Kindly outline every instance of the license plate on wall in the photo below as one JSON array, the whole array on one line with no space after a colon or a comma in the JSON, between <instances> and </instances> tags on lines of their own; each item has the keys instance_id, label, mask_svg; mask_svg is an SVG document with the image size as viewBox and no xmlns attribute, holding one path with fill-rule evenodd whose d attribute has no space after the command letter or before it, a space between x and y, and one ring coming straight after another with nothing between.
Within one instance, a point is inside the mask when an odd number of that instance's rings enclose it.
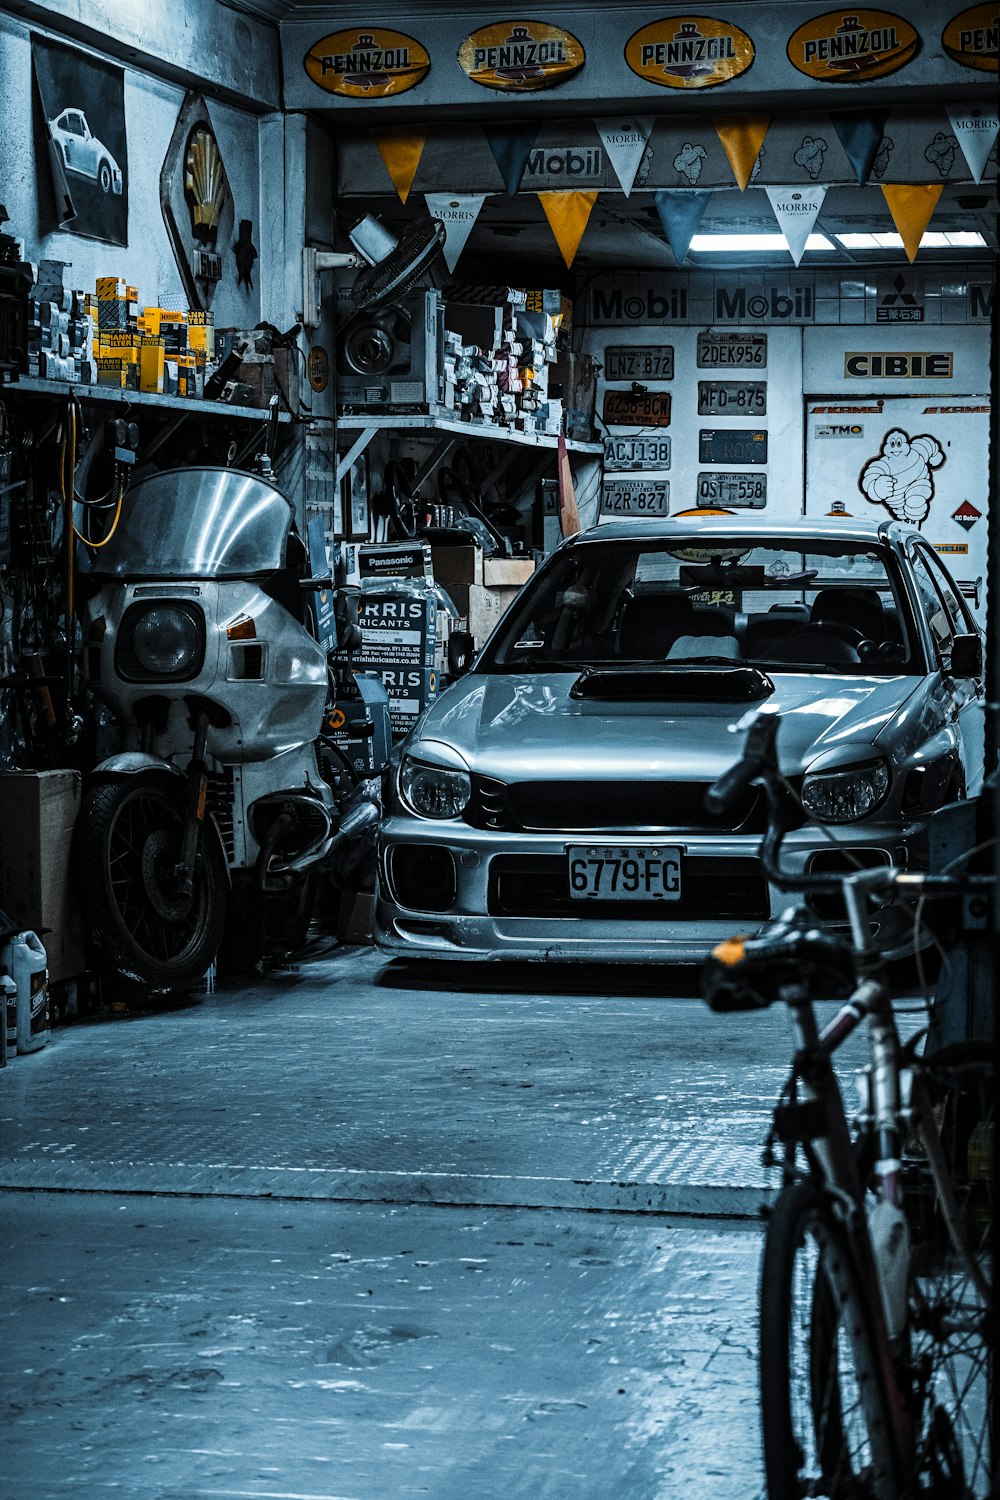
<instances>
[{"instance_id":1,"label":"license plate on wall","mask_svg":"<svg viewBox=\"0 0 1000 1500\"><path fill-rule=\"evenodd\" d=\"M651 346L608 346L604 352L605 377L609 380L648 379L672 380L674 376L674 346Z\"/></svg>"},{"instance_id":2,"label":"license plate on wall","mask_svg":"<svg viewBox=\"0 0 1000 1500\"><path fill-rule=\"evenodd\" d=\"M664 516L668 514L670 489L668 480L637 480L615 480L605 483L602 495L601 514L609 516Z\"/></svg>"},{"instance_id":3,"label":"license plate on wall","mask_svg":"<svg viewBox=\"0 0 1000 1500\"><path fill-rule=\"evenodd\" d=\"M767 477L762 474L745 475L702 472L698 474L697 491L698 505L713 504L746 508L764 508L767 497Z\"/></svg>"},{"instance_id":4,"label":"license plate on wall","mask_svg":"<svg viewBox=\"0 0 1000 1500\"><path fill-rule=\"evenodd\" d=\"M702 368L765 367L767 362L767 336L763 334L750 334L705 332L698 335L697 346L697 367Z\"/></svg>"},{"instance_id":5,"label":"license plate on wall","mask_svg":"<svg viewBox=\"0 0 1000 1500\"><path fill-rule=\"evenodd\" d=\"M667 437L613 437L605 440L605 468L609 471L648 470L668 470L671 466L671 439Z\"/></svg>"},{"instance_id":6,"label":"license plate on wall","mask_svg":"<svg viewBox=\"0 0 1000 1500\"><path fill-rule=\"evenodd\" d=\"M698 415L712 415L761 416L766 414L766 381L726 382L698 382Z\"/></svg>"},{"instance_id":7,"label":"license plate on wall","mask_svg":"<svg viewBox=\"0 0 1000 1500\"><path fill-rule=\"evenodd\" d=\"M680 847L602 846L571 846L567 848L570 895L578 900L677 901L681 898L681 851Z\"/></svg>"},{"instance_id":8,"label":"license plate on wall","mask_svg":"<svg viewBox=\"0 0 1000 1500\"><path fill-rule=\"evenodd\" d=\"M606 390L604 395L603 420L608 424L647 426L669 426L671 417L671 395L667 392L649 392L640 394L629 391Z\"/></svg>"},{"instance_id":9,"label":"license plate on wall","mask_svg":"<svg viewBox=\"0 0 1000 1500\"><path fill-rule=\"evenodd\" d=\"M736 464L763 464L767 462L767 432L734 429L699 430L699 463Z\"/></svg>"}]
</instances>

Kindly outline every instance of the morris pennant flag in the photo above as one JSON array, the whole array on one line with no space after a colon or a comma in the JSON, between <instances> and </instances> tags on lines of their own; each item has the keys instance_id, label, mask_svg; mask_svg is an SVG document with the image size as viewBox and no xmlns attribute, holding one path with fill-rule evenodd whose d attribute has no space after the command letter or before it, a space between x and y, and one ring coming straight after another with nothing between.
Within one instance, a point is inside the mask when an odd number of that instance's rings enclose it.
<instances>
[{"instance_id":1,"label":"morris pennant flag","mask_svg":"<svg viewBox=\"0 0 1000 1500\"><path fill-rule=\"evenodd\" d=\"M392 182L402 202L406 202L420 161L426 138L426 132L409 129L379 131L375 138L377 146Z\"/></svg>"},{"instance_id":2,"label":"morris pennant flag","mask_svg":"<svg viewBox=\"0 0 1000 1500\"><path fill-rule=\"evenodd\" d=\"M518 191L528 159L537 139L538 127L529 125L518 126L496 125L482 127L509 196L514 196Z\"/></svg>"},{"instance_id":3,"label":"morris pennant flag","mask_svg":"<svg viewBox=\"0 0 1000 1500\"><path fill-rule=\"evenodd\" d=\"M485 194L467 194L425 193L425 198L430 216L444 224L446 235L443 251L443 255L449 271L453 273L485 200Z\"/></svg>"},{"instance_id":4,"label":"morris pennant flag","mask_svg":"<svg viewBox=\"0 0 1000 1500\"><path fill-rule=\"evenodd\" d=\"M662 189L655 192L654 201L663 230L678 267L685 261L692 238L698 229L712 194L712 190L682 189Z\"/></svg>"},{"instance_id":5,"label":"morris pennant flag","mask_svg":"<svg viewBox=\"0 0 1000 1500\"><path fill-rule=\"evenodd\" d=\"M830 118L836 133L861 186L865 185L879 150L888 117L888 111L883 109L841 114L831 114Z\"/></svg>"},{"instance_id":6,"label":"morris pennant flag","mask_svg":"<svg viewBox=\"0 0 1000 1500\"><path fill-rule=\"evenodd\" d=\"M967 162L974 180L977 184L981 182L986 163L998 134L1000 123L997 108L961 108L957 106L948 106L947 111L949 121Z\"/></svg>"},{"instance_id":7,"label":"morris pennant flag","mask_svg":"<svg viewBox=\"0 0 1000 1500\"><path fill-rule=\"evenodd\" d=\"M771 115L752 115L748 114L715 118L713 123L741 191L745 190L771 122Z\"/></svg>"},{"instance_id":8,"label":"morris pennant flag","mask_svg":"<svg viewBox=\"0 0 1000 1500\"><path fill-rule=\"evenodd\" d=\"M901 185L883 184L882 189L895 225L902 239L908 260L912 263L917 253L922 236L928 225L943 190L943 183L920 185Z\"/></svg>"},{"instance_id":9,"label":"morris pennant flag","mask_svg":"<svg viewBox=\"0 0 1000 1500\"><path fill-rule=\"evenodd\" d=\"M606 152L625 196L630 195L653 125L652 117L620 120L611 118L595 120L595 124Z\"/></svg>"},{"instance_id":10,"label":"morris pennant flag","mask_svg":"<svg viewBox=\"0 0 1000 1500\"><path fill-rule=\"evenodd\" d=\"M538 197L552 229L566 266L571 267L599 193L595 191L555 191L538 193Z\"/></svg>"},{"instance_id":11,"label":"morris pennant flag","mask_svg":"<svg viewBox=\"0 0 1000 1500\"><path fill-rule=\"evenodd\" d=\"M767 187L766 191L779 226L788 244L795 266L799 266L809 236L822 205L827 189L825 184L811 187Z\"/></svg>"}]
</instances>

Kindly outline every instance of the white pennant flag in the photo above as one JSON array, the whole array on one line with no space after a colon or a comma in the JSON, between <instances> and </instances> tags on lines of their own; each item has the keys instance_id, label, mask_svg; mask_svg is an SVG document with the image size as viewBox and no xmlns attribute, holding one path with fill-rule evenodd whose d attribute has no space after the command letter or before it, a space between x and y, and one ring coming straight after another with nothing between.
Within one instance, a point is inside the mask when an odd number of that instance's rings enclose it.
<instances>
[{"instance_id":1,"label":"white pennant flag","mask_svg":"<svg viewBox=\"0 0 1000 1500\"><path fill-rule=\"evenodd\" d=\"M767 187L766 191L779 226L785 237L795 265L799 265L810 233L820 210L827 190L826 185L807 187Z\"/></svg>"},{"instance_id":2,"label":"white pennant flag","mask_svg":"<svg viewBox=\"0 0 1000 1500\"><path fill-rule=\"evenodd\" d=\"M1000 127L997 110L988 108L963 108L955 106L947 109L948 117L976 183L980 183L989 156Z\"/></svg>"},{"instance_id":3,"label":"white pennant flag","mask_svg":"<svg viewBox=\"0 0 1000 1500\"><path fill-rule=\"evenodd\" d=\"M466 194L426 193L425 197L431 217L440 221L445 225L446 235L443 253L449 272L453 273L484 202L486 194Z\"/></svg>"},{"instance_id":4,"label":"white pennant flag","mask_svg":"<svg viewBox=\"0 0 1000 1500\"><path fill-rule=\"evenodd\" d=\"M651 117L638 119L598 119L595 123L610 161L626 197L630 195L652 129L653 121Z\"/></svg>"}]
</instances>

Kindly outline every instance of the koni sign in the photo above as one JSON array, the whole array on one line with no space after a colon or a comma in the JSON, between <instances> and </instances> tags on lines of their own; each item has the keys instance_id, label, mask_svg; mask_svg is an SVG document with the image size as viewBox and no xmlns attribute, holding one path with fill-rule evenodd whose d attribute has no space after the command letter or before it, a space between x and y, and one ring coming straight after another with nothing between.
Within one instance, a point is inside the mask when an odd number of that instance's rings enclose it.
<instances>
[{"instance_id":1,"label":"koni sign","mask_svg":"<svg viewBox=\"0 0 1000 1500\"><path fill-rule=\"evenodd\" d=\"M410 90L425 77L430 67L430 56L422 44L405 34L390 30L361 27L332 34L312 44L304 59L305 70L313 82L328 93L355 99L391 97Z\"/></svg>"},{"instance_id":2,"label":"koni sign","mask_svg":"<svg viewBox=\"0 0 1000 1500\"><path fill-rule=\"evenodd\" d=\"M488 88L511 93L533 92L558 86L579 71L586 61L586 52L579 40L563 28L539 21L519 20L486 26L470 34L462 44L458 53L459 64L471 81Z\"/></svg>"},{"instance_id":3,"label":"koni sign","mask_svg":"<svg viewBox=\"0 0 1000 1500\"><path fill-rule=\"evenodd\" d=\"M644 81L668 88L686 90L708 88L728 82L746 72L754 62L755 52L753 41L744 31L731 22L701 16L689 17L678 16L650 24L635 32L625 45L625 59L629 68Z\"/></svg>"},{"instance_id":4,"label":"koni sign","mask_svg":"<svg viewBox=\"0 0 1000 1500\"><path fill-rule=\"evenodd\" d=\"M889 12L851 7L844 10L835 10L810 20L798 28L789 39L786 50L790 62L801 73L814 80L831 83L859 83L893 73L911 61L921 46L919 34L908 21Z\"/></svg>"}]
</instances>

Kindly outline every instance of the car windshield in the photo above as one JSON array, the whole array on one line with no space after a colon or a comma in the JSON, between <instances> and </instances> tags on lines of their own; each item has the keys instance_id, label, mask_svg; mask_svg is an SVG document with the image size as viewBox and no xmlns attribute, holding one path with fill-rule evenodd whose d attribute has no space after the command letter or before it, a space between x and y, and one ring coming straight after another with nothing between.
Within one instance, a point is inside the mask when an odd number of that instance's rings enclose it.
<instances>
[{"instance_id":1,"label":"car windshield","mask_svg":"<svg viewBox=\"0 0 1000 1500\"><path fill-rule=\"evenodd\" d=\"M583 668L620 663L752 663L767 671L892 675L923 670L894 558L879 544L833 539L707 537L694 534L690 538L584 541L559 552L524 590L480 662L483 667L521 671Z\"/></svg>"}]
</instances>

